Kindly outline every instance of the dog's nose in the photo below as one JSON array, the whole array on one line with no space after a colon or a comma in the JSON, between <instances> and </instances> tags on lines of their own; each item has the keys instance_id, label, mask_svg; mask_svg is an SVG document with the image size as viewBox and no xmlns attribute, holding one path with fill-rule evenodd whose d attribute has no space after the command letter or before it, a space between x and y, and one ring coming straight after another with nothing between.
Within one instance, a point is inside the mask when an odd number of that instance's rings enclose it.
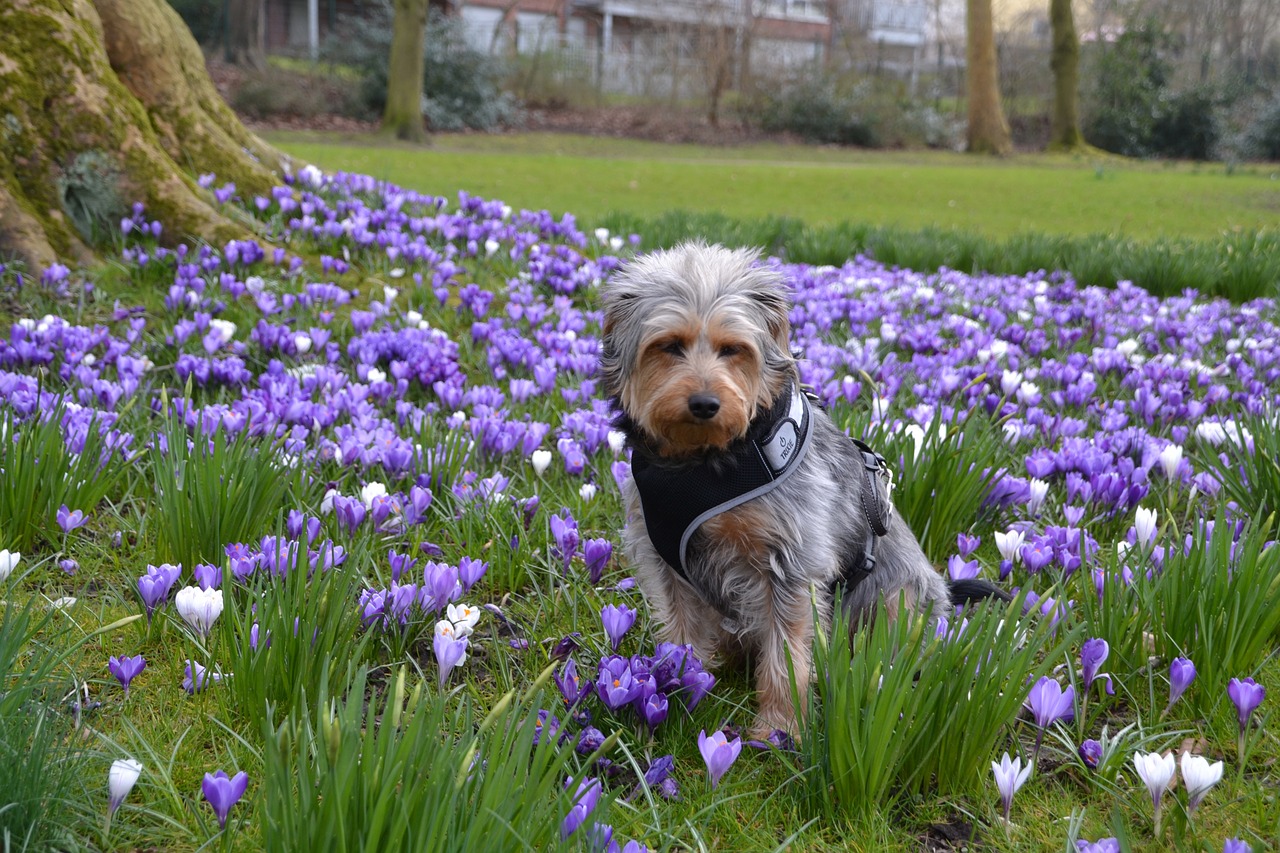
<instances>
[{"instance_id":1,"label":"dog's nose","mask_svg":"<svg viewBox=\"0 0 1280 853\"><path fill-rule=\"evenodd\" d=\"M689 396L688 401L688 407L691 414L700 419L707 420L715 417L720 407L720 401L716 395L708 393L699 393Z\"/></svg>"}]
</instances>

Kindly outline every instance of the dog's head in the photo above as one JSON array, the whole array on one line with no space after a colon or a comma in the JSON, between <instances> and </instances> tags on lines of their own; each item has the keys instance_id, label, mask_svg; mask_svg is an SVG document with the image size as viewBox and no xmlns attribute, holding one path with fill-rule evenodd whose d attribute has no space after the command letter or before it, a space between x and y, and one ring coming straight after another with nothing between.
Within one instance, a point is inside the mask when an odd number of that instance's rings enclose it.
<instances>
[{"instance_id":1,"label":"dog's head","mask_svg":"<svg viewBox=\"0 0 1280 853\"><path fill-rule=\"evenodd\" d=\"M634 259L602 288L604 311L602 371L607 393L617 398L622 409L663 455L680 456L721 448L746 434L750 422L761 409L769 406L795 374L795 363L789 351L789 299L780 274L757 264L758 251L689 243Z\"/></svg>"}]
</instances>

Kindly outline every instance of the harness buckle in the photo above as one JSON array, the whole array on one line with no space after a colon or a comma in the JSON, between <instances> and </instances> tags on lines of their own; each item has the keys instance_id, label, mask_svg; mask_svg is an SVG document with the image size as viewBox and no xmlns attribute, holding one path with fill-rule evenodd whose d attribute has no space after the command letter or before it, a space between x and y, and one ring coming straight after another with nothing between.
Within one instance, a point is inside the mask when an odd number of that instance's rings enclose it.
<instances>
[{"instance_id":1,"label":"harness buckle","mask_svg":"<svg viewBox=\"0 0 1280 853\"><path fill-rule=\"evenodd\" d=\"M882 470L884 460L880 454L866 450L861 450L865 468L869 471L873 472Z\"/></svg>"}]
</instances>

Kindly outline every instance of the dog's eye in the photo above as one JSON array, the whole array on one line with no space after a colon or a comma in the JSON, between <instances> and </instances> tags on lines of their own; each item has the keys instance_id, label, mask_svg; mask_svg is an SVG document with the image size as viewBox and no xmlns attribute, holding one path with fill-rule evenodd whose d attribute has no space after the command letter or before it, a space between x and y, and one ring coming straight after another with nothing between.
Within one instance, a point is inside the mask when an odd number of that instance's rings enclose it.
<instances>
[{"instance_id":1,"label":"dog's eye","mask_svg":"<svg viewBox=\"0 0 1280 853\"><path fill-rule=\"evenodd\" d=\"M732 344L721 346L718 353L721 358L731 358L741 353L743 349L740 345Z\"/></svg>"},{"instance_id":2,"label":"dog's eye","mask_svg":"<svg viewBox=\"0 0 1280 853\"><path fill-rule=\"evenodd\" d=\"M670 355L678 357L684 354L684 346L682 342L678 340L674 340L662 346L662 351Z\"/></svg>"}]
</instances>

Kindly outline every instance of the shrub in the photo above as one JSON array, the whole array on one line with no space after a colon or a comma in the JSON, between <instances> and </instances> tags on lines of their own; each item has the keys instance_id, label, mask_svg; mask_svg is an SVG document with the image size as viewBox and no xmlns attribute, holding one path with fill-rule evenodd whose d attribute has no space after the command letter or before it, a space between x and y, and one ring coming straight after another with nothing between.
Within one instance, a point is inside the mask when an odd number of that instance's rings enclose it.
<instances>
[{"instance_id":1,"label":"shrub","mask_svg":"<svg viewBox=\"0 0 1280 853\"><path fill-rule=\"evenodd\" d=\"M1162 40L1159 27L1153 23L1124 32L1113 45L1100 47L1095 69L1096 79L1082 88L1092 94L1086 102L1083 130L1088 142L1102 149L1129 156L1142 157L1151 155L1153 126L1160 111L1159 104L1168 76L1167 66L1161 56Z\"/></svg>"},{"instance_id":2,"label":"shrub","mask_svg":"<svg viewBox=\"0 0 1280 853\"><path fill-rule=\"evenodd\" d=\"M1280 161L1280 91L1278 91L1257 110L1236 141L1235 148L1240 157L1246 159Z\"/></svg>"},{"instance_id":3,"label":"shrub","mask_svg":"<svg viewBox=\"0 0 1280 853\"><path fill-rule=\"evenodd\" d=\"M1151 128L1151 149L1162 156L1182 159L1209 160L1213 158L1220 134L1215 93L1209 86L1190 89L1161 99L1157 114Z\"/></svg>"},{"instance_id":4,"label":"shrub","mask_svg":"<svg viewBox=\"0 0 1280 853\"><path fill-rule=\"evenodd\" d=\"M446 17L433 8L427 24L423 98L423 112L432 128L438 130L457 130L466 127L481 130L518 123L519 113L514 99L501 91L499 82L504 71L501 61L468 46L461 19ZM389 56L392 28L392 12L388 0L378 0L366 16L347 19L338 37L329 40L324 48L328 59L359 69L364 74L359 94L363 108L380 115L385 105Z\"/></svg>"},{"instance_id":5,"label":"shrub","mask_svg":"<svg viewBox=\"0 0 1280 853\"><path fill-rule=\"evenodd\" d=\"M828 75L807 74L775 90L761 92L750 107L761 128L768 131L793 133L808 141L868 147L877 147L879 140L873 119L866 113L865 102L867 91L865 86L856 87L850 91L842 87L837 79Z\"/></svg>"},{"instance_id":6,"label":"shrub","mask_svg":"<svg viewBox=\"0 0 1280 853\"><path fill-rule=\"evenodd\" d=\"M170 4L187 25L197 42L203 45L215 43L223 36L225 0L169 0Z\"/></svg>"}]
</instances>

